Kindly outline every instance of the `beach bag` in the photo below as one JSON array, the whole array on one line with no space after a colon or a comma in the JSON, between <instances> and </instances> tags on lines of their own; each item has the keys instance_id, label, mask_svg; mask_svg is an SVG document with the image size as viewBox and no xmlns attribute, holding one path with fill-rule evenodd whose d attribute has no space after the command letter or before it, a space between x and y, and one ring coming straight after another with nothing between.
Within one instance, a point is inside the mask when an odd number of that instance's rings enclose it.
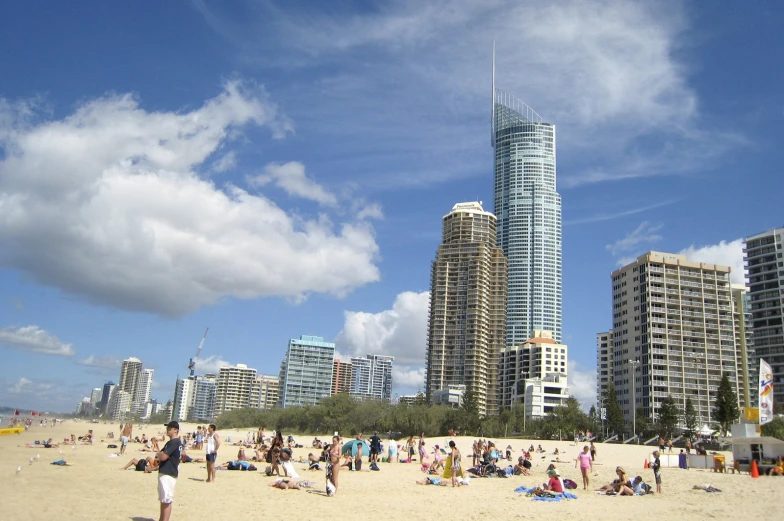
<instances>
[{"instance_id":1,"label":"beach bag","mask_svg":"<svg viewBox=\"0 0 784 521\"><path fill-rule=\"evenodd\" d=\"M563 481L565 489L576 489L578 484L574 481L570 479L564 479Z\"/></svg>"},{"instance_id":2,"label":"beach bag","mask_svg":"<svg viewBox=\"0 0 784 521\"><path fill-rule=\"evenodd\" d=\"M272 476L273 472L271 465L267 465L265 469L265 475L268 476Z\"/></svg>"}]
</instances>

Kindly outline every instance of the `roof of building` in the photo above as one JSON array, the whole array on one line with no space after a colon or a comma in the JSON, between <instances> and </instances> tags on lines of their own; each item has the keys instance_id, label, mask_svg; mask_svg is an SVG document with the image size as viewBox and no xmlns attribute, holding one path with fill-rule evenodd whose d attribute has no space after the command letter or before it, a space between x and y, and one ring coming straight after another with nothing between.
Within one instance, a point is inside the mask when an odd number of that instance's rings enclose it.
<instances>
[{"instance_id":1,"label":"roof of building","mask_svg":"<svg viewBox=\"0 0 784 521\"><path fill-rule=\"evenodd\" d=\"M551 338L536 337L528 340L523 343L526 344L530 344L528 343L537 344L558 344L555 340Z\"/></svg>"},{"instance_id":2,"label":"roof of building","mask_svg":"<svg viewBox=\"0 0 784 521\"><path fill-rule=\"evenodd\" d=\"M764 444L768 445L777 444L784 444L784 440L768 436L761 436L759 437L749 437L729 438L727 441L732 444Z\"/></svg>"}]
</instances>

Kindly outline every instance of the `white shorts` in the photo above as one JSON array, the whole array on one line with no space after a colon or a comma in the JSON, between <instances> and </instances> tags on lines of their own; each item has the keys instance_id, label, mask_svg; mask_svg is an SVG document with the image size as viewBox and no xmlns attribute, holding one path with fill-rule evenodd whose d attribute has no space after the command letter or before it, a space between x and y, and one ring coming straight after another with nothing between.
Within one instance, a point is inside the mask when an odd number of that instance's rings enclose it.
<instances>
[{"instance_id":1,"label":"white shorts","mask_svg":"<svg viewBox=\"0 0 784 521\"><path fill-rule=\"evenodd\" d=\"M121 436L121 446L122 444L124 446L128 444L129 438L126 436Z\"/></svg>"},{"instance_id":2,"label":"white shorts","mask_svg":"<svg viewBox=\"0 0 784 521\"><path fill-rule=\"evenodd\" d=\"M163 474L159 474L158 481L158 489L159 501L162 503L172 503L173 501L176 482L176 478Z\"/></svg>"}]
</instances>

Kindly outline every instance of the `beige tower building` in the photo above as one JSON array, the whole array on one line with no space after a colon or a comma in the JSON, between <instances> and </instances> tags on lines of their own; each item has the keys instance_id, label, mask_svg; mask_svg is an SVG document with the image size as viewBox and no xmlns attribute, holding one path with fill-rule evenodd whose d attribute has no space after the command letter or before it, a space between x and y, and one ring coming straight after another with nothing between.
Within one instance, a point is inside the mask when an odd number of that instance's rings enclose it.
<instances>
[{"instance_id":1,"label":"beige tower building","mask_svg":"<svg viewBox=\"0 0 784 521\"><path fill-rule=\"evenodd\" d=\"M253 387L250 401L252 406L264 410L269 410L276 407L279 398L280 388L280 380L277 376L257 375Z\"/></svg>"},{"instance_id":2,"label":"beige tower building","mask_svg":"<svg viewBox=\"0 0 784 521\"><path fill-rule=\"evenodd\" d=\"M630 426L637 407L648 419L656 419L663 399L670 395L675 399L680 411L684 411L686 399L690 397L699 417L700 425L711 423L711 412L722 375L727 372L737 394L738 384L735 332L729 267L690 261L685 256L658 252L650 252L612 273L613 316L614 379L617 399Z\"/></svg>"},{"instance_id":3,"label":"beige tower building","mask_svg":"<svg viewBox=\"0 0 784 521\"><path fill-rule=\"evenodd\" d=\"M252 407L251 400L251 396L256 378L256 369L249 368L244 364L238 364L234 366L223 367L219 369L215 395L215 406L214 413L216 417L224 412L235 409Z\"/></svg>"},{"instance_id":4,"label":"beige tower building","mask_svg":"<svg viewBox=\"0 0 784 521\"><path fill-rule=\"evenodd\" d=\"M613 357L614 353L613 344L613 332L611 330L606 332L598 333L596 338L597 344L597 401L601 401L604 390L613 379Z\"/></svg>"},{"instance_id":5,"label":"beige tower building","mask_svg":"<svg viewBox=\"0 0 784 521\"><path fill-rule=\"evenodd\" d=\"M341 393L349 393L351 389L352 363L350 362L345 362L335 357L333 364L332 386L331 393L333 395Z\"/></svg>"},{"instance_id":6,"label":"beige tower building","mask_svg":"<svg viewBox=\"0 0 784 521\"><path fill-rule=\"evenodd\" d=\"M568 349L566 345L557 343L553 337L553 332L534 330L534 337L519 345L502 348L500 355L500 392L502 406L506 408L516 405L524 405L525 414L527 418L544 416L556 407L564 405L568 396L567 364L568 356Z\"/></svg>"},{"instance_id":7,"label":"beige tower building","mask_svg":"<svg viewBox=\"0 0 784 521\"><path fill-rule=\"evenodd\" d=\"M432 266L427 348L426 399L431 404L434 392L456 385L466 385L466 392L473 392L481 415L497 414L499 407L498 384L498 369L500 350L505 344L507 264L502 249L495 246L496 217L482 208L481 203L469 202L455 205L443 219L443 237Z\"/></svg>"}]
</instances>

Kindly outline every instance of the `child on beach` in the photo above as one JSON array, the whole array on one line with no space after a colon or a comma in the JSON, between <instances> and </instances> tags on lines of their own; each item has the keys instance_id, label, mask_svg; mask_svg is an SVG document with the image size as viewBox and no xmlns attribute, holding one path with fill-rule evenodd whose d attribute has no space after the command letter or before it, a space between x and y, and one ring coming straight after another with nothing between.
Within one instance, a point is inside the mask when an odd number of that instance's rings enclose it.
<instances>
[{"instance_id":1,"label":"child on beach","mask_svg":"<svg viewBox=\"0 0 784 521\"><path fill-rule=\"evenodd\" d=\"M651 467L654 473L655 480L656 486L656 492L661 495L661 485L662 481L661 476L660 451L653 451L654 461Z\"/></svg>"}]
</instances>

